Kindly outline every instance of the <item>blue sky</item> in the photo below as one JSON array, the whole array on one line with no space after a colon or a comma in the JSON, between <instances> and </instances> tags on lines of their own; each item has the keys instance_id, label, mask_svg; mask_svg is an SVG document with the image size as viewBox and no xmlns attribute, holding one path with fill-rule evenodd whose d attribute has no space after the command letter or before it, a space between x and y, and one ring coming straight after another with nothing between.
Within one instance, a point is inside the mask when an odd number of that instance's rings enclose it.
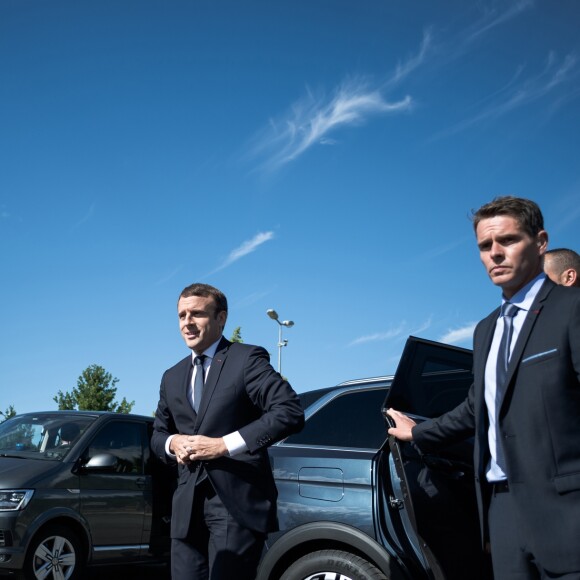
<instances>
[{"instance_id":1,"label":"blue sky","mask_svg":"<svg viewBox=\"0 0 580 580\"><path fill-rule=\"evenodd\" d=\"M277 366L278 326L265 315L269 307L296 325L284 331L282 370L299 392L355 378L393 373L409 334L470 347L472 326L498 304L499 296L479 263L469 213L497 195L513 194L534 199L543 209L551 247L580 248L580 36L580 4L575 0L386 1L297 0L105 0L93 1L3 0L0 6L0 243L2 262L0 345L0 410L13 403L18 412L55 408L54 394L72 389L84 368L97 363L118 378L118 399L136 400L134 411L150 415L156 407L161 372L188 354L177 329L176 300L181 289L196 280L212 284L226 292L231 307L225 336L241 325L244 342L265 345Z\"/></svg>"}]
</instances>

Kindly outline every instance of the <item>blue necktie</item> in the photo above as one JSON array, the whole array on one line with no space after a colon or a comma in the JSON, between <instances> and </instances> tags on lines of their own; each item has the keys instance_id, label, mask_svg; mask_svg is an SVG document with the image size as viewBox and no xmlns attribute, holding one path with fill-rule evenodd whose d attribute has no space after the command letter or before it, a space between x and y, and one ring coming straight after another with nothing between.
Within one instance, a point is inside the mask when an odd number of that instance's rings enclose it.
<instances>
[{"instance_id":1,"label":"blue necktie","mask_svg":"<svg viewBox=\"0 0 580 580\"><path fill-rule=\"evenodd\" d=\"M194 384L194 389L193 406L196 413L198 412L202 395L204 384L204 370L203 365L206 355L201 355L194 358L195 375Z\"/></svg>"},{"instance_id":2,"label":"blue necktie","mask_svg":"<svg viewBox=\"0 0 580 580\"><path fill-rule=\"evenodd\" d=\"M506 382L510 351L510 347L513 333L513 319L519 309L518 307L508 302L504 303L503 320L503 331L497 356L496 379L495 413L496 417L496 463L505 473L505 458L503 450L502 439L502 435L499 426L499 419L500 409L507 386Z\"/></svg>"}]
</instances>

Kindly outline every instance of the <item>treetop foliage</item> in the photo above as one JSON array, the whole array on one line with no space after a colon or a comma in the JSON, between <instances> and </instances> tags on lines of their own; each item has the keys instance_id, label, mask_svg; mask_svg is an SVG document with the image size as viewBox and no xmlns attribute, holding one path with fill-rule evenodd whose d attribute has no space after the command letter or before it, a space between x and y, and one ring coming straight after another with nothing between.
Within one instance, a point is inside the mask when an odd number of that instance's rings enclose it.
<instances>
[{"instance_id":1,"label":"treetop foliage","mask_svg":"<svg viewBox=\"0 0 580 580\"><path fill-rule=\"evenodd\" d=\"M9 405L9 406L4 412L0 411L0 422L2 422L5 420L9 419L17 414L17 413L13 405Z\"/></svg>"},{"instance_id":2,"label":"treetop foliage","mask_svg":"<svg viewBox=\"0 0 580 580\"><path fill-rule=\"evenodd\" d=\"M241 328L242 327L238 326L233 331L230 341L233 342L243 343L243 340L241 334Z\"/></svg>"},{"instance_id":3,"label":"treetop foliage","mask_svg":"<svg viewBox=\"0 0 580 580\"><path fill-rule=\"evenodd\" d=\"M115 402L118 379L99 365L93 364L86 368L79 377L77 381L77 387L73 388L71 392L63 392L59 390L58 394L53 399L58 405L58 410L77 410L110 411L120 413L130 413L135 403L134 401L129 403L124 397L120 403Z\"/></svg>"}]
</instances>

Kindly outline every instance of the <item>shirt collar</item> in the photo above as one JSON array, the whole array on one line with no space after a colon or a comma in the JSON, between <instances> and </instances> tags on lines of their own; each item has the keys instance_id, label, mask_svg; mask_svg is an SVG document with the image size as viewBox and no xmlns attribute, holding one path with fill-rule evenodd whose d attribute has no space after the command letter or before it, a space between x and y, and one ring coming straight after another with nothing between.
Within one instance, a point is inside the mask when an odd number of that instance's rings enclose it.
<instances>
[{"instance_id":1,"label":"shirt collar","mask_svg":"<svg viewBox=\"0 0 580 580\"><path fill-rule=\"evenodd\" d=\"M502 296L502 311L506 302L510 302L522 310L529 311L540 289L546 278L545 272L542 272L517 292L509 301Z\"/></svg>"},{"instance_id":2,"label":"shirt collar","mask_svg":"<svg viewBox=\"0 0 580 580\"><path fill-rule=\"evenodd\" d=\"M220 342L223 337L220 336L220 338L206 349L202 354L209 358L209 359L213 359L215 355L217 349ZM194 360L196 356L198 356L193 350L192 352L192 360Z\"/></svg>"}]
</instances>

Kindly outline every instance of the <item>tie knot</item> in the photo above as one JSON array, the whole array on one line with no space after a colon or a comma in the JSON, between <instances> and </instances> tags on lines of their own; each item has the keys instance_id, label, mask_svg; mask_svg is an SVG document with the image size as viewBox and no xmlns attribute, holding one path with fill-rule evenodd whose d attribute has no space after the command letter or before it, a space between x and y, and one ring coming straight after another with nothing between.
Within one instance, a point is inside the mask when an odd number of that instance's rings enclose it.
<instances>
[{"instance_id":1,"label":"tie knot","mask_svg":"<svg viewBox=\"0 0 580 580\"><path fill-rule=\"evenodd\" d=\"M199 365L203 366L203 364L206 358L207 358L206 355L199 355L194 358L194 364L195 366Z\"/></svg>"},{"instance_id":2,"label":"tie knot","mask_svg":"<svg viewBox=\"0 0 580 580\"><path fill-rule=\"evenodd\" d=\"M519 309L520 308L515 305L511 303L507 302L504 305L503 312L502 316L506 317L513 318L516 314Z\"/></svg>"}]
</instances>

